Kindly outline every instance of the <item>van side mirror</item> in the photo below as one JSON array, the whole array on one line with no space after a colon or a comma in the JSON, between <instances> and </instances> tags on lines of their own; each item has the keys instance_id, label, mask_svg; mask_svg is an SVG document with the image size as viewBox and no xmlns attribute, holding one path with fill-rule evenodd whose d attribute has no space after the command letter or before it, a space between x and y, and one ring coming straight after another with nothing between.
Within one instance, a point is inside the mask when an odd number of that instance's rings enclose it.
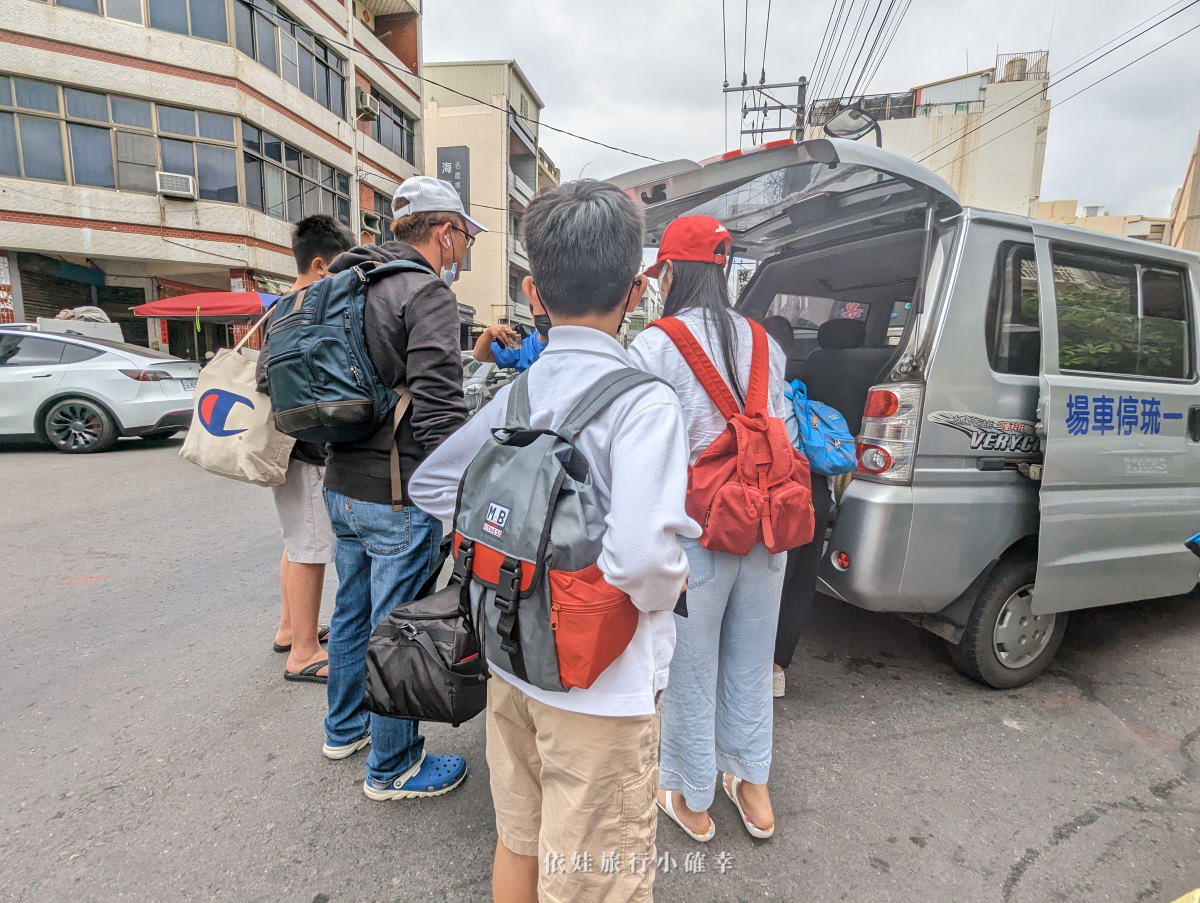
<instances>
[{"instance_id":1,"label":"van side mirror","mask_svg":"<svg viewBox=\"0 0 1200 903\"><path fill-rule=\"evenodd\" d=\"M876 119L856 105L842 110L824 125L824 131L830 137L849 140L857 140L873 131L875 135L876 147L882 147L882 141L881 130Z\"/></svg>"}]
</instances>

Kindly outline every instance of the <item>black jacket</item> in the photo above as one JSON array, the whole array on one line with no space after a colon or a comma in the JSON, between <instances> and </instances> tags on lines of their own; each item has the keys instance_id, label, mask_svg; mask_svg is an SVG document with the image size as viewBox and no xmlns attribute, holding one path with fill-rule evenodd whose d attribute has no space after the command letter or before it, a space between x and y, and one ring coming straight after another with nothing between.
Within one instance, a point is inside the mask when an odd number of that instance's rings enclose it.
<instances>
[{"instance_id":1,"label":"black jacket","mask_svg":"<svg viewBox=\"0 0 1200 903\"><path fill-rule=\"evenodd\" d=\"M412 402L401 422L397 440L402 481L402 501L409 505L407 484L415 468L468 418L462 387L463 370L459 338L459 321L456 297L440 278L415 271L391 275L372 285L365 304L364 327L368 355L382 384L393 387L406 383L412 395ZM392 424L390 420L369 437L354 443L329 444L324 486L352 498L382 504L391 504L390 463ZM391 240L381 246L363 245L341 254L330 265L331 272L339 272L366 261L410 260L431 266L411 245Z\"/></svg>"}]
</instances>

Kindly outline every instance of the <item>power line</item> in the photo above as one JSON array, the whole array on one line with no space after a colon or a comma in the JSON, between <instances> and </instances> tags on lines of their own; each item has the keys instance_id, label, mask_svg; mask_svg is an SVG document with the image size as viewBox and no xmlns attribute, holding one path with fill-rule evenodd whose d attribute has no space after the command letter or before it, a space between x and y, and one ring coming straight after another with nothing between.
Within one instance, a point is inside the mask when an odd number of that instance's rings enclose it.
<instances>
[{"instance_id":1,"label":"power line","mask_svg":"<svg viewBox=\"0 0 1200 903\"><path fill-rule=\"evenodd\" d=\"M866 90L867 85L863 84L864 79L880 46L884 35L890 26L891 19L898 0L891 0L872 45L863 64L858 77L851 92L851 96L858 96L860 87ZM881 60L883 54L879 54Z\"/></svg>"},{"instance_id":2,"label":"power line","mask_svg":"<svg viewBox=\"0 0 1200 903\"><path fill-rule=\"evenodd\" d=\"M1056 85L1065 82L1069 78L1076 76L1086 68L1095 65L1106 56L1113 53L1151 31L1181 13L1186 12L1196 5L1200 0L1189 0L1188 4L1180 8L1164 18L1142 30L1137 34L1122 41L1122 37L1128 35L1130 31L1140 28L1151 20L1177 4L1173 4L1158 12L1129 29L1105 42L1095 49L1083 55L1077 60L1064 66L1064 70L1070 70L1071 67L1108 46L1114 41L1121 41L1113 47L1108 48L1102 53L1075 70L1066 72L1049 80L1044 86L1038 84L1024 94L1014 98L995 112L987 115L974 126L959 136L944 142L937 140L933 143L925 146L922 150L916 152L922 156L913 155L918 163L923 162L931 157L941 153L957 143L962 139L988 125L1005 115L1012 113L1014 109L1023 106L1039 95L1044 94ZM925 151L931 151L927 155Z\"/></svg>"},{"instance_id":3,"label":"power line","mask_svg":"<svg viewBox=\"0 0 1200 903\"><path fill-rule=\"evenodd\" d=\"M813 97L819 97L828 76L850 13L852 12L854 0L849 0L849 8L847 4L848 0L837 0L836 4L837 10L829 36L829 42L825 45L823 57L814 76Z\"/></svg>"},{"instance_id":4,"label":"power line","mask_svg":"<svg viewBox=\"0 0 1200 903\"><path fill-rule=\"evenodd\" d=\"M1055 106L1060 106L1065 103L1134 65L1194 31L1200 30L1199 23L1114 70L1058 102ZM946 168L959 160L976 152L994 141L1039 118L1041 114L1039 113L1021 122L1009 129L981 143L976 147L960 154L947 163L934 170L936 172Z\"/></svg>"},{"instance_id":5,"label":"power line","mask_svg":"<svg viewBox=\"0 0 1200 903\"><path fill-rule=\"evenodd\" d=\"M765 69L765 61L769 34L771 5L771 0L768 0L765 24L764 33L762 64L760 79L760 84L765 84L766 80Z\"/></svg>"},{"instance_id":6,"label":"power line","mask_svg":"<svg viewBox=\"0 0 1200 903\"><path fill-rule=\"evenodd\" d=\"M854 51L854 47L857 43L862 26L866 19L866 13L870 5L870 0L865 0L850 38L847 44L845 54L833 80L832 88L836 91L841 83L847 65ZM840 91L836 96L841 96Z\"/></svg>"},{"instance_id":7,"label":"power line","mask_svg":"<svg viewBox=\"0 0 1200 903\"><path fill-rule=\"evenodd\" d=\"M741 85L746 87L748 80L746 68L748 40L748 16L749 0L745 0L744 8L743 57L743 72Z\"/></svg>"},{"instance_id":8,"label":"power line","mask_svg":"<svg viewBox=\"0 0 1200 903\"><path fill-rule=\"evenodd\" d=\"M722 16L723 73L723 88L729 88L727 72L727 60L728 54L727 47L726 2L722 0L721 10ZM724 150L729 150L728 93L723 91L724 113Z\"/></svg>"},{"instance_id":9,"label":"power line","mask_svg":"<svg viewBox=\"0 0 1200 903\"><path fill-rule=\"evenodd\" d=\"M378 58L349 44L318 35L299 23L294 23L323 42L363 56L384 67L404 75L453 93L477 103L535 124L542 128L628 155L657 163L665 162L660 159L623 148L558 127L471 95L399 66ZM259 10L259 14L280 21L287 21L289 25L294 24L289 20L284 20L279 14Z\"/></svg>"},{"instance_id":10,"label":"power line","mask_svg":"<svg viewBox=\"0 0 1200 903\"><path fill-rule=\"evenodd\" d=\"M855 71L859 69L859 64L883 5L883 0L878 0L874 13L865 31L857 53L848 71L845 85L842 93L844 97L850 90L850 86L851 82L854 78ZM864 6L864 14L866 7Z\"/></svg>"},{"instance_id":11,"label":"power line","mask_svg":"<svg viewBox=\"0 0 1200 903\"><path fill-rule=\"evenodd\" d=\"M840 0L832 0L829 13L821 41L818 46L817 52L810 73L815 84L815 82L819 74L823 58L826 51L827 41L831 33L831 27L833 23L836 11L839 7Z\"/></svg>"},{"instance_id":12,"label":"power line","mask_svg":"<svg viewBox=\"0 0 1200 903\"><path fill-rule=\"evenodd\" d=\"M895 22L878 55L873 66L870 70L870 74L865 78L863 86L864 93L869 88L892 45L913 0L904 0L904 4L895 18Z\"/></svg>"}]
</instances>

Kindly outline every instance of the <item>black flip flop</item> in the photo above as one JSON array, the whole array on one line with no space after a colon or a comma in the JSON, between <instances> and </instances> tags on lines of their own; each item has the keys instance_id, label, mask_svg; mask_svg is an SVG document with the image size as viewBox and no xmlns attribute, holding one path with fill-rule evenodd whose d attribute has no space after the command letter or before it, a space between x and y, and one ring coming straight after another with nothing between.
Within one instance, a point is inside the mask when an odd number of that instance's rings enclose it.
<instances>
[{"instance_id":1,"label":"black flip flop","mask_svg":"<svg viewBox=\"0 0 1200 903\"><path fill-rule=\"evenodd\" d=\"M328 659L316 662L298 672L292 672L285 670L284 675L284 679L289 681L304 682L311 682L323 684L327 684L327 676L318 675L317 671L329 664Z\"/></svg>"},{"instance_id":2,"label":"black flip flop","mask_svg":"<svg viewBox=\"0 0 1200 903\"><path fill-rule=\"evenodd\" d=\"M323 625L318 627L318 639L319 643L327 642L330 631L329 625ZM276 653L286 653L291 651L291 643L285 646L273 642L273 651Z\"/></svg>"}]
</instances>

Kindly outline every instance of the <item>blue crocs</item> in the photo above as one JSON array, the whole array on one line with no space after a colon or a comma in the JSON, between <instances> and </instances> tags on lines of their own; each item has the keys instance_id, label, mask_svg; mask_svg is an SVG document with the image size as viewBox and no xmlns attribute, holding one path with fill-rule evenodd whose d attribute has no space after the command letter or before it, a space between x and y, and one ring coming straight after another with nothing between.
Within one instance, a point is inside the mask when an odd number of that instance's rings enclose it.
<instances>
[{"instance_id":1,"label":"blue crocs","mask_svg":"<svg viewBox=\"0 0 1200 903\"><path fill-rule=\"evenodd\" d=\"M378 801L442 796L459 786L466 776L466 763L463 757L456 755L444 755L426 754L415 766L388 783L379 783L368 777L364 782L364 793L368 798Z\"/></svg>"}]
</instances>

